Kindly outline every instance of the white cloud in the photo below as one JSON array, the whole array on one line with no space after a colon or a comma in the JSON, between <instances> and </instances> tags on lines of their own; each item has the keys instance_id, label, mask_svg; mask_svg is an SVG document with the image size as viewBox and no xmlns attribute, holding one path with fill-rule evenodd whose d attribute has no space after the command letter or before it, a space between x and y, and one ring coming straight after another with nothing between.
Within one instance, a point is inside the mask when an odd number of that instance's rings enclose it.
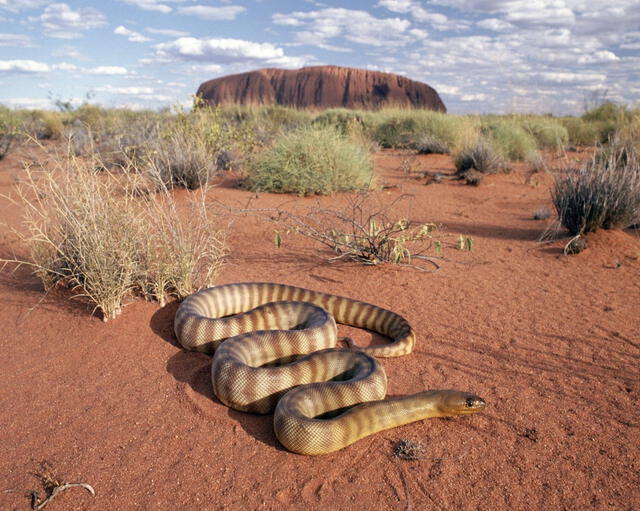
<instances>
[{"instance_id":1,"label":"white cloud","mask_svg":"<svg viewBox=\"0 0 640 511\"><path fill-rule=\"evenodd\" d=\"M68 71L77 71L79 68L74 64L63 62L62 63L53 65L55 66L52 67L57 70Z\"/></svg>"},{"instance_id":2,"label":"white cloud","mask_svg":"<svg viewBox=\"0 0 640 511\"><path fill-rule=\"evenodd\" d=\"M156 45L156 56L162 60L175 60L198 61L216 64L249 63L256 65L277 65L285 67L296 67L304 64L304 59L296 57L287 57L282 48L277 47L270 43L257 43L245 40L216 38L202 39L190 37L183 37L171 42Z\"/></svg>"},{"instance_id":3,"label":"white cloud","mask_svg":"<svg viewBox=\"0 0 640 511\"><path fill-rule=\"evenodd\" d=\"M127 37L128 41L133 42L141 42L139 43L151 41L151 39L139 33L126 28L122 25L120 25L114 29L114 34L123 36Z\"/></svg>"},{"instance_id":4,"label":"white cloud","mask_svg":"<svg viewBox=\"0 0 640 511\"><path fill-rule=\"evenodd\" d=\"M417 0L381 0L375 5L378 7L383 7L390 11L403 14L410 14L415 21L428 23L438 30L446 30L452 27L446 15L428 10L423 7L421 2Z\"/></svg>"},{"instance_id":5,"label":"white cloud","mask_svg":"<svg viewBox=\"0 0 640 511\"><path fill-rule=\"evenodd\" d=\"M63 57L77 59L82 59L86 60L76 47L72 46L65 46L54 49L52 52L52 55L58 57Z\"/></svg>"},{"instance_id":6,"label":"white cloud","mask_svg":"<svg viewBox=\"0 0 640 511\"><path fill-rule=\"evenodd\" d=\"M185 15L191 15L208 20L233 20L240 14L246 11L245 7L235 5L231 5L219 7L206 6L202 5L193 5L195 6L182 7L178 8L178 13Z\"/></svg>"},{"instance_id":7,"label":"white cloud","mask_svg":"<svg viewBox=\"0 0 640 511\"><path fill-rule=\"evenodd\" d=\"M0 0L0 9L4 9L11 12L16 12L20 10L24 10L33 9L38 7L46 3L46 0Z\"/></svg>"},{"instance_id":8,"label":"white cloud","mask_svg":"<svg viewBox=\"0 0 640 511\"><path fill-rule=\"evenodd\" d=\"M296 40L300 43L322 47L327 45L329 39L341 37L351 42L375 47L390 46L403 46L416 40L416 34L410 34L411 22L405 19L395 18L377 18L365 11L340 8L327 8L322 10L307 12L295 12L287 14L277 13L272 16L273 23L279 25L300 27L304 30L294 32Z\"/></svg>"},{"instance_id":9,"label":"white cloud","mask_svg":"<svg viewBox=\"0 0 640 511\"><path fill-rule=\"evenodd\" d=\"M577 59L578 64L589 64L610 62L619 61L620 59L616 54L610 51L604 50L589 54L583 55Z\"/></svg>"},{"instance_id":10,"label":"white cloud","mask_svg":"<svg viewBox=\"0 0 640 511\"><path fill-rule=\"evenodd\" d=\"M0 47L28 47L33 45L30 37L26 35L18 34L6 34L2 33L4 34L0 34Z\"/></svg>"},{"instance_id":11,"label":"white cloud","mask_svg":"<svg viewBox=\"0 0 640 511\"><path fill-rule=\"evenodd\" d=\"M188 36L190 33L172 29L158 29L147 27L146 31L153 34L161 35L169 37L177 37L175 38L181 37Z\"/></svg>"},{"instance_id":12,"label":"white cloud","mask_svg":"<svg viewBox=\"0 0 640 511\"><path fill-rule=\"evenodd\" d=\"M190 68L192 72L197 73L205 73L213 75L221 74L224 68L220 65L216 64L205 64L203 65L191 66Z\"/></svg>"},{"instance_id":13,"label":"white cloud","mask_svg":"<svg viewBox=\"0 0 640 511\"><path fill-rule=\"evenodd\" d=\"M32 60L0 60L0 73L38 73L49 72L51 68L48 64Z\"/></svg>"},{"instance_id":14,"label":"white cloud","mask_svg":"<svg viewBox=\"0 0 640 511\"><path fill-rule=\"evenodd\" d=\"M504 20L495 18L488 18L475 23L481 28L497 32L502 32L510 30L514 28L512 24Z\"/></svg>"},{"instance_id":15,"label":"white cloud","mask_svg":"<svg viewBox=\"0 0 640 511\"><path fill-rule=\"evenodd\" d=\"M87 69L84 71L90 74L101 75L113 75L111 76L120 75L125 75L129 73L126 68L119 66L98 66L96 67Z\"/></svg>"},{"instance_id":16,"label":"white cloud","mask_svg":"<svg viewBox=\"0 0 640 511\"><path fill-rule=\"evenodd\" d=\"M121 0L122 2L139 7L141 9L151 11L155 11L160 12L166 14L172 12L173 9L169 6L165 5L166 2L160 2L156 0Z\"/></svg>"},{"instance_id":17,"label":"white cloud","mask_svg":"<svg viewBox=\"0 0 640 511\"><path fill-rule=\"evenodd\" d=\"M130 87L116 87L109 85L100 86L93 89L97 92L103 92L112 94L137 96L142 95L150 95L155 92L153 88L149 87L138 87L134 86Z\"/></svg>"},{"instance_id":18,"label":"white cloud","mask_svg":"<svg viewBox=\"0 0 640 511\"><path fill-rule=\"evenodd\" d=\"M40 22L46 35L57 38L68 39L78 38L82 36L81 32L102 26L106 24L106 18L101 12L91 7L80 8L76 11L72 10L66 3L55 3L47 6L42 14L38 17L29 19Z\"/></svg>"},{"instance_id":19,"label":"white cloud","mask_svg":"<svg viewBox=\"0 0 640 511\"><path fill-rule=\"evenodd\" d=\"M603 73L566 72L548 72L533 73L533 78L538 79L544 83L559 84L586 84L601 83L606 81L607 75Z\"/></svg>"}]
</instances>

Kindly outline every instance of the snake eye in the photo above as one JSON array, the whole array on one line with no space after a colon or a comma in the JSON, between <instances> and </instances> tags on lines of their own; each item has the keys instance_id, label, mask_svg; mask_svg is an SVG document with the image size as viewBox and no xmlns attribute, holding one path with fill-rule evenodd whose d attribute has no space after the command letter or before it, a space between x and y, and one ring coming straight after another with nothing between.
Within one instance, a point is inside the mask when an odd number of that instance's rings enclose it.
<instances>
[{"instance_id":1,"label":"snake eye","mask_svg":"<svg viewBox=\"0 0 640 511\"><path fill-rule=\"evenodd\" d=\"M469 409L470 408L474 407L475 401L475 399L471 397L468 397L466 400L466 405Z\"/></svg>"}]
</instances>

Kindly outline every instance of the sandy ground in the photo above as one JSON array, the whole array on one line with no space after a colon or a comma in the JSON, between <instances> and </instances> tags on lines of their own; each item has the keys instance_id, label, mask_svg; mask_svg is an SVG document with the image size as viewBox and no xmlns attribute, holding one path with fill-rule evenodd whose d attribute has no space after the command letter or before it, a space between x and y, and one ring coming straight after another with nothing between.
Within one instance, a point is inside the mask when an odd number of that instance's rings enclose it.
<instances>
[{"instance_id":1,"label":"sandy ground","mask_svg":"<svg viewBox=\"0 0 640 511\"><path fill-rule=\"evenodd\" d=\"M330 253L310 240L288 235L281 250L273 246L273 226L251 217L235 222L230 240L231 254L218 282L269 281L293 284L369 301L405 315L419 335L416 349L410 356L384 360L391 396L432 388L455 388L474 392L488 401L484 413L466 417L423 421L368 437L341 451L315 458L288 453L275 440L270 416L251 416L227 409L211 393L208 356L180 350L172 331L176 303L163 306L134 300L117 320L104 323L83 303L68 300L58 292L45 293L27 268L0 274L0 410L0 489L42 489L36 473L46 472L68 482L89 482L96 490L95 499L80 488L67 489L46 507L52 511L64 510L373 509L522 510L640 509L639 413L640 303L640 240L636 232L600 232L589 237L589 249L575 256L562 255L562 241L543 245L536 241L549 222L532 220L533 211L549 204L550 175L539 174L527 181L524 171L490 177L478 188L451 181L427 185L417 176L423 171L452 173L448 156L415 157L411 175L401 172L403 156L388 151L375 156L380 183L392 186L376 194L387 202L404 193L413 194L412 219L444 225L448 234L474 237L472 253L446 248L439 272L427 273L407 268L325 262ZM19 158L38 158L24 148L0 164L0 193L9 194L20 175ZM261 194L252 200L255 207L311 207L316 199ZM404 438L424 445L422 459L410 462L393 456L394 445ZM245 204L251 194L222 184L211 197L232 205ZM0 510L30 510L29 498L20 493L0 493ZM9 225L19 225L21 210L1 198L0 215ZM15 246L10 235L0 234L0 254L6 257ZM325 207L345 204L345 195L321 199ZM369 333L355 332L356 341L367 343Z\"/></svg>"}]
</instances>

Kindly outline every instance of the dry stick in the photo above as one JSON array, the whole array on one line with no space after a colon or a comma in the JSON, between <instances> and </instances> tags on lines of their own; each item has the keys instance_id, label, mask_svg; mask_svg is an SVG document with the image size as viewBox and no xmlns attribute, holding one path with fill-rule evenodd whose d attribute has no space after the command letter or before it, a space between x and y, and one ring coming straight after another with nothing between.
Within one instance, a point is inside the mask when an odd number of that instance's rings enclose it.
<instances>
[{"instance_id":1,"label":"dry stick","mask_svg":"<svg viewBox=\"0 0 640 511\"><path fill-rule=\"evenodd\" d=\"M23 493L31 498L31 506L32 510L42 510L59 494L68 489L74 487L81 487L88 491L95 498L96 493L93 487L86 483L63 483L55 486L53 488L50 495L45 498L42 502L38 503L39 499L38 492L34 490L12 489L3 490L3 493Z\"/></svg>"}]
</instances>

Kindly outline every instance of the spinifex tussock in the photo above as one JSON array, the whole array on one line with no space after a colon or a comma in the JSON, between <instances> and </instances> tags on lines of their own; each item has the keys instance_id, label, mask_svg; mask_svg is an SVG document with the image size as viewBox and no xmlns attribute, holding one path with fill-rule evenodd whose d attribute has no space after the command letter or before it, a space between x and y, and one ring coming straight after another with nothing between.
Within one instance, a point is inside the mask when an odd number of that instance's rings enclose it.
<instances>
[{"instance_id":1,"label":"spinifex tussock","mask_svg":"<svg viewBox=\"0 0 640 511\"><path fill-rule=\"evenodd\" d=\"M162 194L139 193L140 175L131 168L116 173L94 170L94 158L87 159L55 157L53 168L39 171L26 167L24 180L18 188L18 199L25 209L24 229L18 233L28 250L30 257L3 261L32 266L47 288L61 281L77 291L78 296L86 297L102 312L105 320L120 314L126 296L137 293L164 303L167 294L181 298L200 288L210 284L220 268L225 252L223 236L204 204L204 192L190 194L188 214L181 214L173 197L166 189Z\"/></svg>"},{"instance_id":2,"label":"spinifex tussock","mask_svg":"<svg viewBox=\"0 0 640 511\"><path fill-rule=\"evenodd\" d=\"M600 150L588 164L576 169L570 169L556 181L552 196L553 203L558 214L558 220L573 236L595 231L599 228L608 229L624 228L640 221L640 158L634 147L627 144L616 145L615 140L609 149Z\"/></svg>"}]
</instances>

